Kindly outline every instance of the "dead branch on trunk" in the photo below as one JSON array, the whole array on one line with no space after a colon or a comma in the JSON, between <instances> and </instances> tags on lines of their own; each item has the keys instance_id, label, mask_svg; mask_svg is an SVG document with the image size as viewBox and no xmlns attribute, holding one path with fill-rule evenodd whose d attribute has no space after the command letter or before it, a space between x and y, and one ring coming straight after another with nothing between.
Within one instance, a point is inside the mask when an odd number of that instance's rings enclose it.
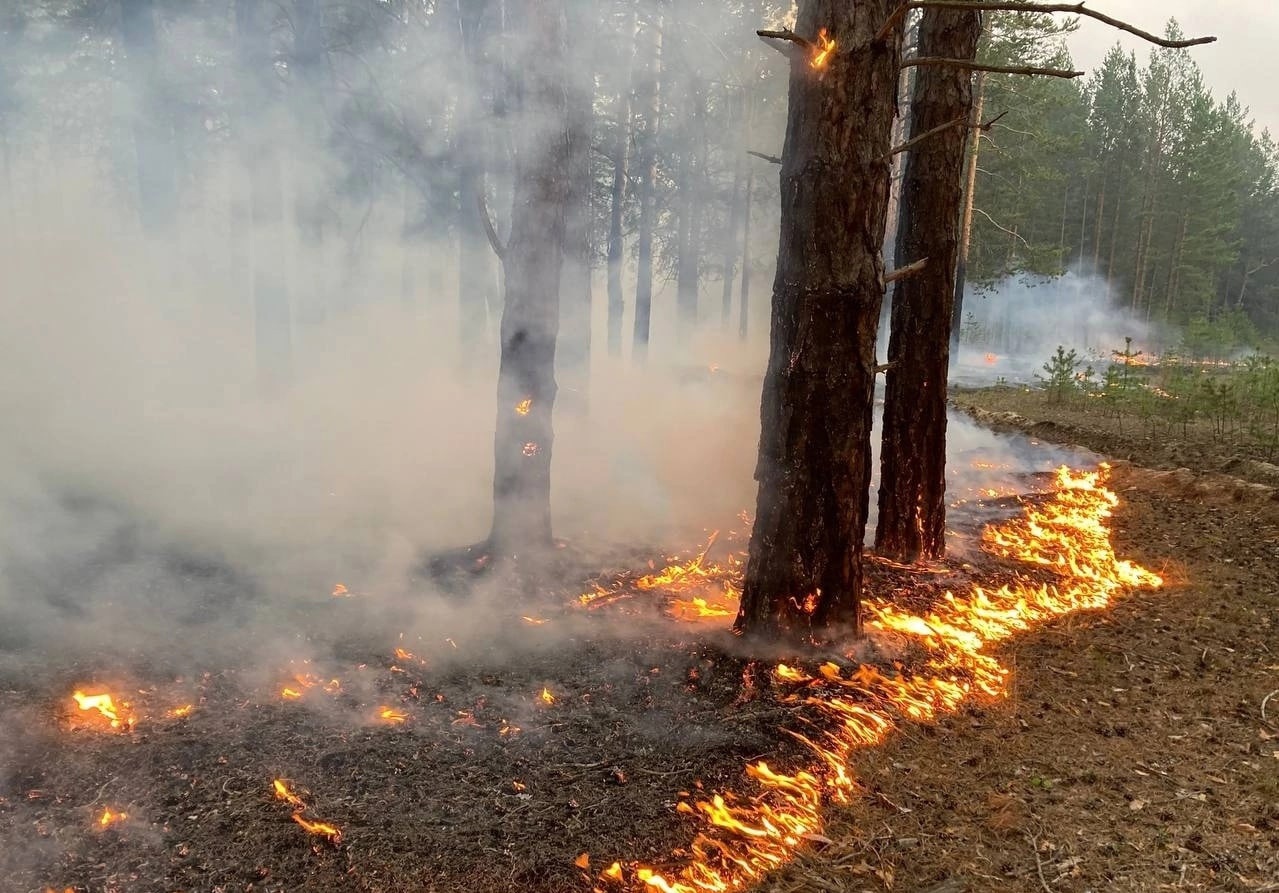
<instances>
[{"instance_id":1,"label":"dead branch on trunk","mask_svg":"<svg viewBox=\"0 0 1279 893\"><path fill-rule=\"evenodd\" d=\"M1217 38L1213 36L1176 40L1159 37L1127 23L1086 7L1084 2L1047 4L1009 0L995 0L971 2L964 0L911 0L898 7L880 33L884 36L898 17L913 9L944 8L970 10L1042 13L1066 13L1091 18L1165 48L1178 49L1215 42Z\"/></svg>"},{"instance_id":2,"label":"dead branch on trunk","mask_svg":"<svg viewBox=\"0 0 1279 893\"><path fill-rule=\"evenodd\" d=\"M935 57L920 57L903 60L901 68L905 68L929 65L949 66L975 71L1030 76L1044 76L1071 79L1083 76L1086 72L1063 69L1042 68L1025 66L1003 66L986 64L964 59Z\"/></svg>"},{"instance_id":3,"label":"dead branch on trunk","mask_svg":"<svg viewBox=\"0 0 1279 893\"><path fill-rule=\"evenodd\" d=\"M482 191L476 191L476 202L481 222L493 251L500 261L505 259L506 247L502 244L494 226L488 211L485 197Z\"/></svg>"},{"instance_id":4,"label":"dead branch on trunk","mask_svg":"<svg viewBox=\"0 0 1279 893\"><path fill-rule=\"evenodd\" d=\"M1027 248L1031 247L1025 238L1015 231L1007 228L1003 226L996 221L986 212L980 208L974 207L973 209L976 213L981 214L989 222L998 229L1020 241Z\"/></svg>"},{"instance_id":5,"label":"dead branch on trunk","mask_svg":"<svg viewBox=\"0 0 1279 893\"><path fill-rule=\"evenodd\" d=\"M788 28L784 28L780 30L757 30L756 34L761 38L787 41L796 44L806 50L812 49L813 45L809 40L800 36Z\"/></svg>"},{"instance_id":6,"label":"dead branch on trunk","mask_svg":"<svg viewBox=\"0 0 1279 893\"><path fill-rule=\"evenodd\" d=\"M953 127L966 126L982 132L989 132L1001 118L1008 114L1007 110L984 123L975 123L969 124L962 116L916 136L893 148L888 157L890 158L907 151L927 139L944 132Z\"/></svg>"},{"instance_id":7,"label":"dead branch on trunk","mask_svg":"<svg viewBox=\"0 0 1279 893\"><path fill-rule=\"evenodd\" d=\"M751 150L747 150L747 154L757 157L770 163L780 165L783 159L779 156L771 155Z\"/></svg>"},{"instance_id":8,"label":"dead branch on trunk","mask_svg":"<svg viewBox=\"0 0 1279 893\"><path fill-rule=\"evenodd\" d=\"M885 273L884 282L886 285L908 277L921 272L928 264L928 258L923 258L908 265Z\"/></svg>"}]
</instances>

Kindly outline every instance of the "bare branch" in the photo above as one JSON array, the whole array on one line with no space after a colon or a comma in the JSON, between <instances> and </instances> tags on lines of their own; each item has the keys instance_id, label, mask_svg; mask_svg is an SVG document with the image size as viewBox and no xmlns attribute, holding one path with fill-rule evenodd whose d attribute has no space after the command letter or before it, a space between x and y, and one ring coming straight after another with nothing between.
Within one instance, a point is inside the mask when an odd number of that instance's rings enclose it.
<instances>
[{"instance_id":1,"label":"bare branch","mask_svg":"<svg viewBox=\"0 0 1279 893\"><path fill-rule=\"evenodd\" d=\"M483 191L477 189L475 197L480 219L491 247L499 260L504 260L507 248L502 244L490 217Z\"/></svg>"},{"instance_id":2,"label":"bare branch","mask_svg":"<svg viewBox=\"0 0 1279 893\"><path fill-rule=\"evenodd\" d=\"M1165 48L1180 49L1215 42L1217 38L1213 36L1176 40L1161 38L1127 23L1086 7L1084 2L1043 4L1030 2L979 0L968 2L964 0L911 0L893 13L894 18L910 9L938 8L1039 13L1066 13L1091 18Z\"/></svg>"},{"instance_id":3,"label":"bare branch","mask_svg":"<svg viewBox=\"0 0 1279 893\"><path fill-rule=\"evenodd\" d=\"M894 10L874 38L874 42L878 43L886 40L898 22L909 10L912 4L909 2L904 2Z\"/></svg>"},{"instance_id":4,"label":"bare branch","mask_svg":"<svg viewBox=\"0 0 1279 893\"><path fill-rule=\"evenodd\" d=\"M929 262L929 258L923 258L908 265L885 273L884 282L886 285L914 275L925 269Z\"/></svg>"},{"instance_id":5,"label":"bare branch","mask_svg":"<svg viewBox=\"0 0 1279 893\"><path fill-rule=\"evenodd\" d=\"M757 157L773 164L782 164L782 157L771 155L751 150L747 150L747 154Z\"/></svg>"},{"instance_id":6,"label":"bare branch","mask_svg":"<svg viewBox=\"0 0 1279 893\"><path fill-rule=\"evenodd\" d=\"M761 38L773 39L787 41L794 43L807 50L813 47L812 43L808 40L798 35L788 28L784 28L778 31L772 30L757 30L756 34Z\"/></svg>"},{"instance_id":7,"label":"bare branch","mask_svg":"<svg viewBox=\"0 0 1279 893\"><path fill-rule=\"evenodd\" d=\"M1071 79L1083 76L1086 72L1069 70L1020 66L1002 66L985 64L966 59L934 57L918 57L903 60L900 67L905 68L928 65L939 66L948 66L975 71L1032 76L1044 76Z\"/></svg>"},{"instance_id":8,"label":"bare branch","mask_svg":"<svg viewBox=\"0 0 1279 893\"><path fill-rule=\"evenodd\" d=\"M994 226L1001 231L1013 237L1019 241L1027 248L1031 247L1027 240L1014 230L1008 229L997 222L986 212L980 208L974 207L973 210L981 215Z\"/></svg>"},{"instance_id":9,"label":"bare branch","mask_svg":"<svg viewBox=\"0 0 1279 893\"><path fill-rule=\"evenodd\" d=\"M962 127L965 123L965 117L961 116L913 137L891 149L887 158L891 158L908 150L927 139L956 127Z\"/></svg>"}]
</instances>

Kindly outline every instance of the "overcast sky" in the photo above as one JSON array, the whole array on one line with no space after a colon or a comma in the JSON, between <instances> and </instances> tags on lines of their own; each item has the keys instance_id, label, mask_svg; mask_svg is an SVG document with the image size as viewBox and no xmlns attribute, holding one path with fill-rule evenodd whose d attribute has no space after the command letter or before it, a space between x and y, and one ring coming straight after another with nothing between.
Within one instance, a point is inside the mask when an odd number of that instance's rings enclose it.
<instances>
[{"instance_id":1,"label":"overcast sky","mask_svg":"<svg viewBox=\"0 0 1279 893\"><path fill-rule=\"evenodd\" d=\"M1129 0L1093 0L1088 7L1161 35L1168 18L1175 18L1188 37L1216 35L1218 42L1190 49L1214 95L1220 99L1234 89L1243 104L1249 108L1259 127L1267 127L1279 138L1279 20L1279 0ZM1097 67L1108 48L1118 40L1127 48L1137 49L1139 61L1146 57L1149 44L1089 18L1082 18L1079 31L1068 40L1072 55L1079 68L1090 72Z\"/></svg>"}]
</instances>

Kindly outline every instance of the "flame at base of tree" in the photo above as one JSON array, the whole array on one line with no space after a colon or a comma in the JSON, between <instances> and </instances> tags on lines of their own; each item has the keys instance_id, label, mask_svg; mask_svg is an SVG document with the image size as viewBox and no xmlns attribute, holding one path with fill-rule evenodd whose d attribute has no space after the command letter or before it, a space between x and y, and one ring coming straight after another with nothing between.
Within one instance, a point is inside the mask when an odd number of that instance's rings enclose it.
<instances>
[{"instance_id":1,"label":"flame at base of tree","mask_svg":"<svg viewBox=\"0 0 1279 893\"><path fill-rule=\"evenodd\" d=\"M698 820L701 826L683 866L664 873L648 866L632 865L626 871L616 862L597 876L596 890L619 889L627 885L670 893L741 890L790 860L806 842L823 841L825 807L848 802L855 790L848 766L854 751L880 743L903 722L929 722L971 698L995 699L1006 694L1008 671L987 649L1036 624L1077 611L1102 608L1127 589L1161 587L1160 577L1115 555L1107 522L1119 499L1104 486L1107 465L1092 473L1060 468L1052 498L1040 507L1028 507L1021 517L986 529L982 546L994 554L1053 569L1061 578L1051 585L1025 578L995 590L975 586L964 594L949 593L929 614L911 614L885 602L867 601L868 633L908 637L928 654L924 665L911 672L889 673L866 664L849 673L829 662L810 672L781 664L773 672L777 683L790 689L787 700L824 718L810 733L788 732L816 755L813 769L783 775L761 761L745 767L754 791L748 794L719 793L706 800L684 801L676 808Z\"/></svg>"}]
</instances>

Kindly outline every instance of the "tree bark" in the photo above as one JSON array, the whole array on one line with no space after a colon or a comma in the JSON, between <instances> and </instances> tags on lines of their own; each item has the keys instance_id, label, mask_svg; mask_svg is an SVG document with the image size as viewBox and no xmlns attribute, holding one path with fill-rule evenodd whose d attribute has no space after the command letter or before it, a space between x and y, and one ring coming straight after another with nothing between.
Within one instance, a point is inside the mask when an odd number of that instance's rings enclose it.
<instances>
[{"instance_id":1,"label":"tree bark","mask_svg":"<svg viewBox=\"0 0 1279 893\"><path fill-rule=\"evenodd\" d=\"M653 288L653 227L655 211L656 147L663 93L662 19L660 15L647 26L651 37L651 53L646 65L644 81L644 98L641 102L642 116L638 129L639 191L639 215L637 241L637 277L632 352L632 360L640 364L646 360L650 335L651 308Z\"/></svg>"},{"instance_id":2,"label":"tree bark","mask_svg":"<svg viewBox=\"0 0 1279 893\"><path fill-rule=\"evenodd\" d=\"M488 546L498 556L509 557L551 547L550 476L553 442L552 416L556 395L555 356L559 322L559 290L571 188L567 175L571 152L566 91L566 22L564 0L520 0L523 94L512 124L515 175L511 233L503 255L505 271L505 301L501 324L501 355L498 384L495 441L494 514Z\"/></svg>"},{"instance_id":3,"label":"tree bark","mask_svg":"<svg viewBox=\"0 0 1279 893\"><path fill-rule=\"evenodd\" d=\"M128 74L135 102L131 123L135 142L140 221L147 237L170 236L177 214L176 148L174 144L173 117L162 96L160 85L165 82L158 69L158 53L153 0L121 0L121 34L128 61Z\"/></svg>"},{"instance_id":4,"label":"tree bark","mask_svg":"<svg viewBox=\"0 0 1279 893\"><path fill-rule=\"evenodd\" d=\"M622 331L624 311L624 295L622 277L624 254L623 220L626 190L628 151L631 128L631 95L636 89L634 82L634 64L640 33L636 28L636 6L632 4L627 19L633 37L625 77L617 92L614 124L615 128L611 156L613 169L610 199L610 212L607 251L607 348L610 356L620 356L622 347Z\"/></svg>"},{"instance_id":5,"label":"tree bark","mask_svg":"<svg viewBox=\"0 0 1279 893\"><path fill-rule=\"evenodd\" d=\"M875 548L880 554L905 563L944 554L947 373L963 200L963 176L969 128L953 127L941 131L916 145L909 153L903 178L901 220L895 259L899 268L927 259L921 272L897 281L893 290L881 456L881 478ZM972 74L964 69L926 68L917 73L912 104L911 137L926 133L950 121L969 119L973 106ZM975 58L982 27L981 11L931 7L924 12L920 30L921 54L967 59Z\"/></svg>"},{"instance_id":6,"label":"tree bark","mask_svg":"<svg viewBox=\"0 0 1279 893\"><path fill-rule=\"evenodd\" d=\"M469 0L455 0L459 34L458 46L461 53L461 89L457 109L457 132L454 148L458 162L458 317L462 364L469 365L476 357L476 348L483 339L488 319L488 296L494 285L494 273L488 244L478 204L485 195L486 186L479 78L478 74L483 4Z\"/></svg>"},{"instance_id":7,"label":"tree bark","mask_svg":"<svg viewBox=\"0 0 1279 893\"><path fill-rule=\"evenodd\" d=\"M971 139L968 151L959 242L959 251L955 274L953 305L949 346L952 369L958 358L963 320L963 301L966 285L968 260L970 251L979 157L981 144L981 131L975 128L981 122L984 106L986 73L978 72L975 77L975 102L970 127Z\"/></svg>"},{"instance_id":8,"label":"tree bark","mask_svg":"<svg viewBox=\"0 0 1279 893\"><path fill-rule=\"evenodd\" d=\"M801 0L795 32L813 41L823 27L838 47L820 70L814 70L806 53L791 53L789 108L781 171L781 235L773 297L771 350L763 387L759 457L755 475L760 488L737 628L742 634L800 639L842 631L859 632L865 527L868 513L876 331L884 288L882 251L889 189L889 157L902 39L901 19L889 26L885 39L875 38L899 3L894 0Z\"/></svg>"}]
</instances>

